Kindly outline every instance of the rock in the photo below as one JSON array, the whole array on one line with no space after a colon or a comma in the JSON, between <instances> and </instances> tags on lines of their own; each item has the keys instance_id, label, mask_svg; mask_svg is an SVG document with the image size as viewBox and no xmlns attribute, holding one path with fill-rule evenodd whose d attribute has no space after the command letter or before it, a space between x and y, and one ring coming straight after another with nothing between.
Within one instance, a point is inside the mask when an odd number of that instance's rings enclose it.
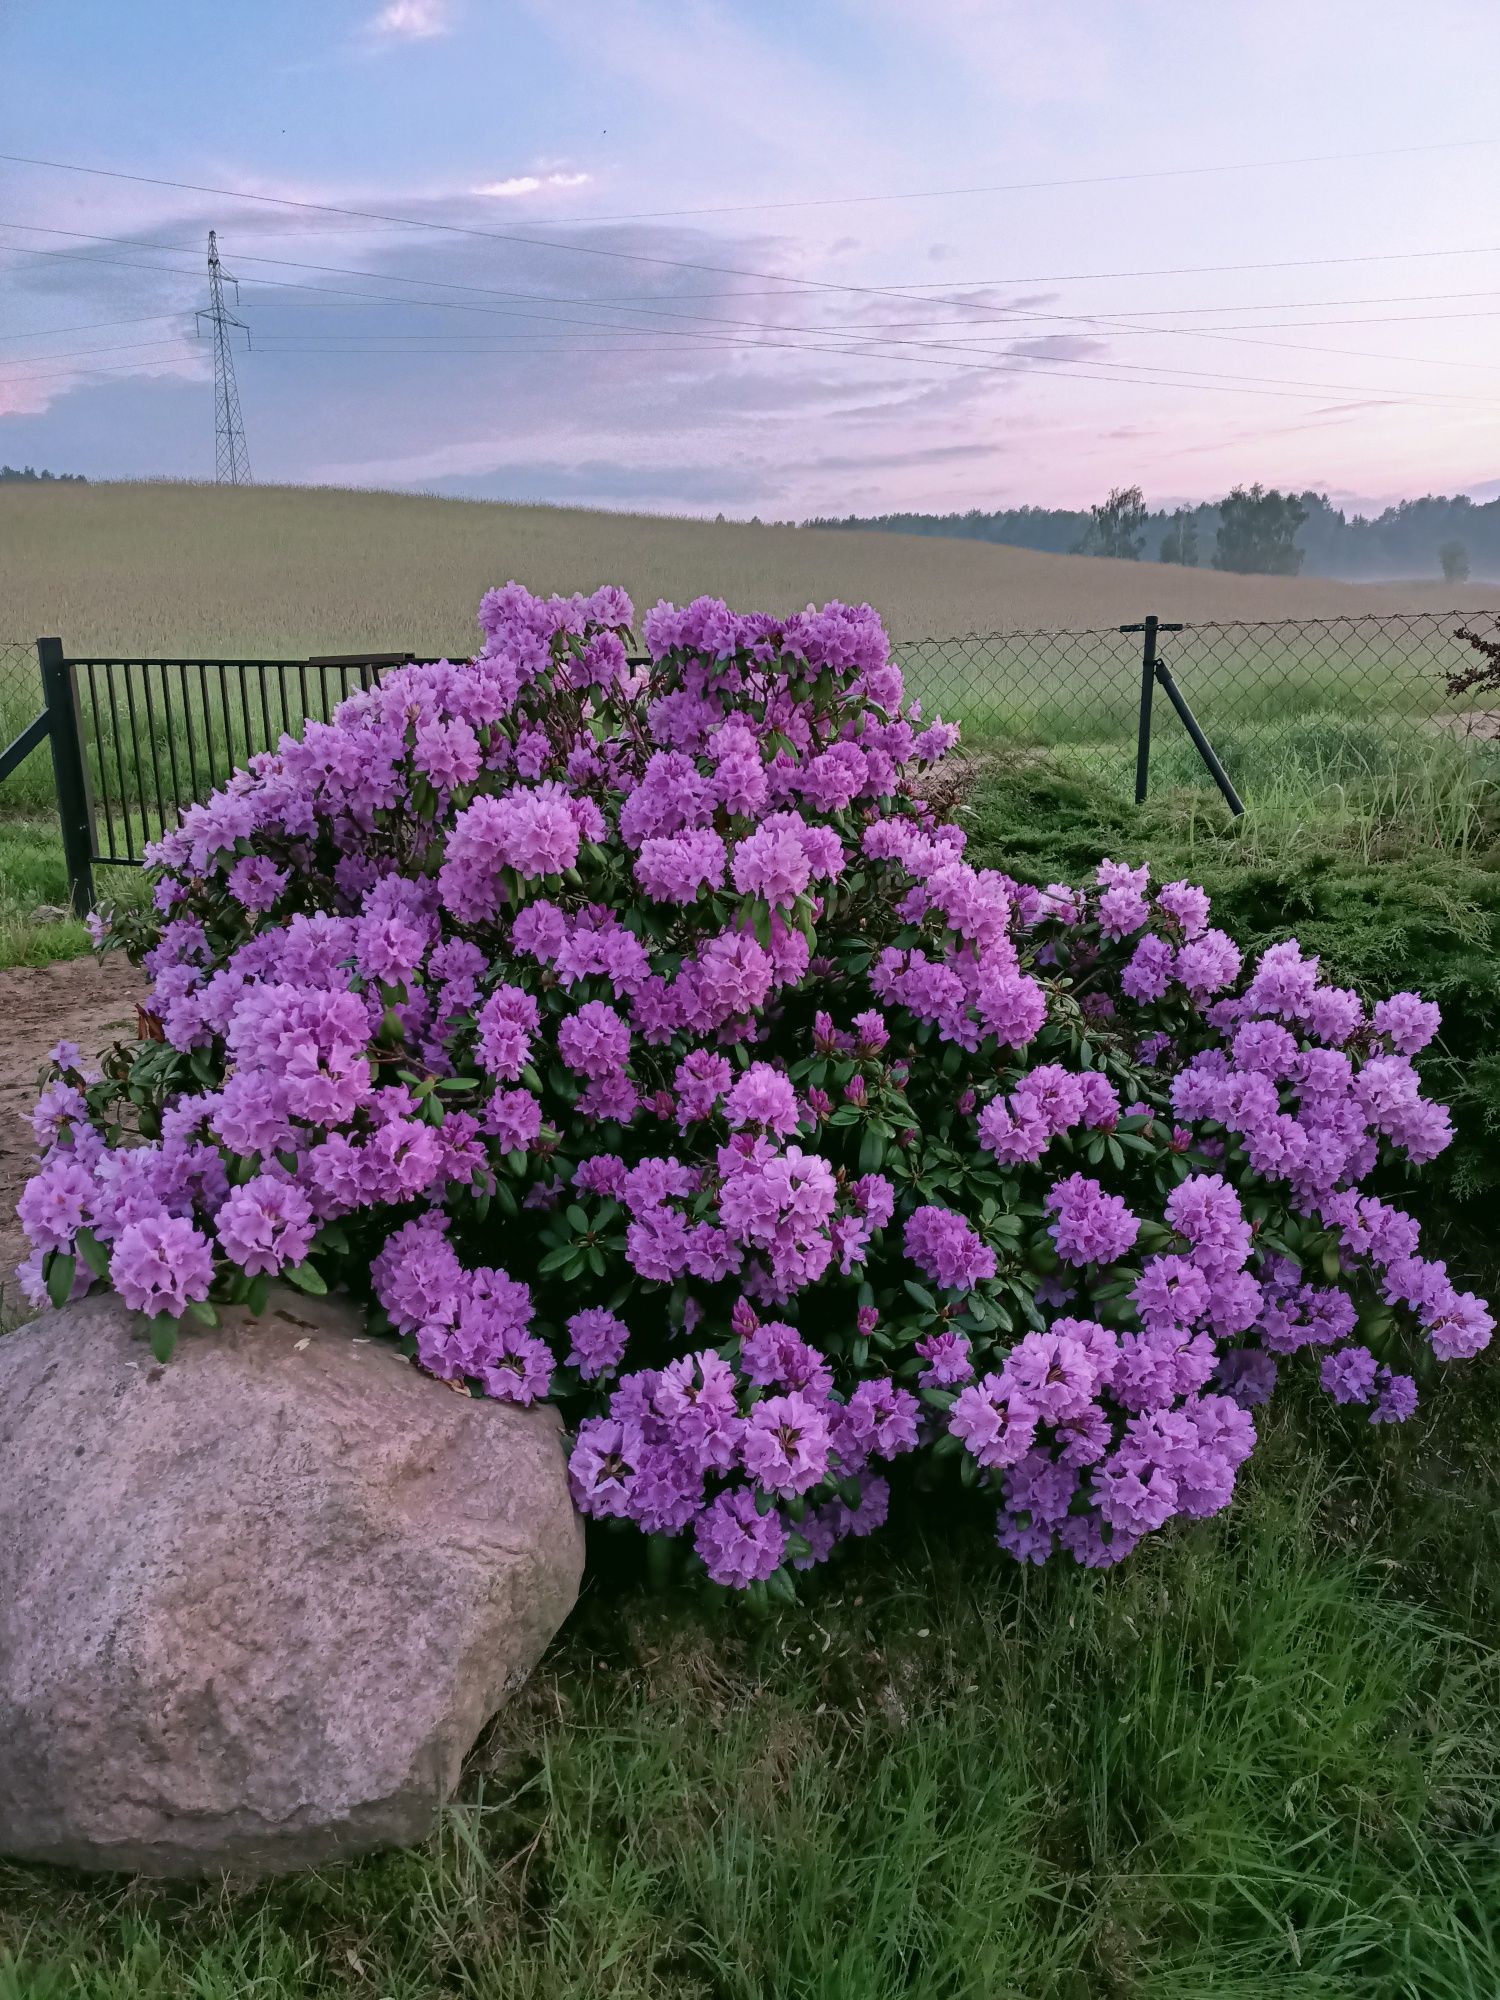
<instances>
[{"instance_id":1,"label":"rock","mask_svg":"<svg viewBox=\"0 0 1500 2000\"><path fill-rule=\"evenodd\" d=\"M424 1838L479 1730L535 1664L576 1598L584 1553L555 1412L466 1399L416 1371L384 1344L365 1340L355 1307L281 1290L261 1320L230 1312L217 1332L184 1333L169 1365L156 1364L116 1297L97 1297L42 1317L0 1340L0 1853L73 1866L175 1876L227 1870L243 1876L306 1867Z\"/></svg>"},{"instance_id":2,"label":"rock","mask_svg":"<svg viewBox=\"0 0 1500 2000\"><path fill-rule=\"evenodd\" d=\"M51 924L70 921L74 913L69 907L50 904L40 904L31 912L31 920L38 925Z\"/></svg>"}]
</instances>

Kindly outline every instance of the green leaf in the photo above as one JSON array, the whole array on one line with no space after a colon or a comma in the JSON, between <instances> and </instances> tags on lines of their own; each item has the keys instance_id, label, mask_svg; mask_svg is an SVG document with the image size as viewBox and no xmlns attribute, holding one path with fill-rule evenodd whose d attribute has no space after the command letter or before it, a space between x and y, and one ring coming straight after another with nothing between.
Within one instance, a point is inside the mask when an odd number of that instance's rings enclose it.
<instances>
[{"instance_id":1,"label":"green leaf","mask_svg":"<svg viewBox=\"0 0 1500 2000\"><path fill-rule=\"evenodd\" d=\"M165 1364L170 1361L174 1352L178 1336L178 1322L168 1313L157 1314L149 1323L148 1334L152 1353L157 1362Z\"/></svg>"},{"instance_id":2,"label":"green leaf","mask_svg":"<svg viewBox=\"0 0 1500 2000\"><path fill-rule=\"evenodd\" d=\"M245 1303L252 1314L259 1315L265 1311L269 1298L271 1280L268 1274L261 1272L250 1280Z\"/></svg>"},{"instance_id":3,"label":"green leaf","mask_svg":"<svg viewBox=\"0 0 1500 2000\"><path fill-rule=\"evenodd\" d=\"M767 1580L767 1591L769 1596L785 1604L796 1605L798 1601L795 1584L789 1571L782 1565Z\"/></svg>"},{"instance_id":4,"label":"green leaf","mask_svg":"<svg viewBox=\"0 0 1500 2000\"><path fill-rule=\"evenodd\" d=\"M327 1283L309 1259L286 1270L283 1275L298 1288L311 1295L325 1295L328 1289Z\"/></svg>"},{"instance_id":5,"label":"green leaf","mask_svg":"<svg viewBox=\"0 0 1500 2000\"><path fill-rule=\"evenodd\" d=\"M74 1256L54 1252L49 1259L46 1277L46 1286L49 1298L54 1306L60 1308L66 1304L71 1297L76 1273L76 1260Z\"/></svg>"},{"instance_id":6,"label":"green leaf","mask_svg":"<svg viewBox=\"0 0 1500 2000\"><path fill-rule=\"evenodd\" d=\"M213 1304L205 1300L188 1301L188 1311L204 1326L212 1328L217 1326L219 1317Z\"/></svg>"},{"instance_id":7,"label":"green leaf","mask_svg":"<svg viewBox=\"0 0 1500 2000\"><path fill-rule=\"evenodd\" d=\"M79 1230L75 1239L75 1249L94 1276L103 1278L108 1275L110 1250L89 1230L85 1228Z\"/></svg>"}]
</instances>

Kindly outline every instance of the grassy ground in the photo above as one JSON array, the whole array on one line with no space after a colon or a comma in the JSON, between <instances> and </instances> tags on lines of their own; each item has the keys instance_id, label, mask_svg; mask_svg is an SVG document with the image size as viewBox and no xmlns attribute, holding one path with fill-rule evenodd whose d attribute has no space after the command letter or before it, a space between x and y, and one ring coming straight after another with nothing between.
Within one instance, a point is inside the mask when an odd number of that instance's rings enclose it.
<instances>
[{"instance_id":1,"label":"grassy ground","mask_svg":"<svg viewBox=\"0 0 1500 2000\"><path fill-rule=\"evenodd\" d=\"M1040 2000L1491 2000L1500 1990L1500 1362L1456 1368L1407 1432L1376 1431L1323 1400L1277 1411L1228 1517L1164 1534L1115 1575L1019 1572L988 1546L986 1520L963 1509L837 1566L800 1609L767 1621L647 1593L630 1540L596 1544L588 1592L542 1669L481 1750L439 1838L427 1849L258 1889L163 1889L0 1867L0 2000L115 2000L611 1996L611 2000L859 2000L896 1993ZM1500 1290L1482 1175L1498 1153L1478 1082L1500 1026L1500 806L1486 756L1436 736L1391 753L1335 717L1290 736L1274 721L1248 728L1233 749L1253 807L1234 823L1163 731L1151 805L1138 815L1111 774L1124 744L988 756L966 805L977 855L1036 878L1079 875L1106 852L1209 882L1228 927L1252 941L1301 929L1344 976L1433 986L1450 1010L1440 1083L1458 1096L1472 1177L1429 1180L1431 1217L1466 1279ZM78 934L33 937L18 913L61 888L45 830L20 824L0 835L0 952L49 954Z\"/></svg>"},{"instance_id":2,"label":"grassy ground","mask_svg":"<svg viewBox=\"0 0 1500 2000\"><path fill-rule=\"evenodd\" d=\"M1352 1431L1313 1451L1295 1422L1274 1426L1233 1517L1164 1537L1115 1576L1017 1572L984 1548L980 1523L954 1519L949 1541L923 1547L910 1536L837 1572L806 1609L760 1625L684 1602L652 1603L630 1584L594 1585L544 1669L476 1758L462 1799L430 1848L249 1891L97 1885L32 1870L0 1869L0 1995L5 2000L291 2000L291 1996L576 1996L852 2000L902 1992L1026 2000L1331 1999L1480 2000L1500 1989L1500 1855L1493 1838L1500 1753L1495 1656L1474 1632L1463 1505L1442 1484L1461 1477L1475 1506L1496 1498L1494 1471L1449 1427L1452 1462L1430 1462L1442 1417L1419 1450L1382 1455ZM1407 1515L1444 1507L1441 1569Z\"/></svg>"}]
</instances>

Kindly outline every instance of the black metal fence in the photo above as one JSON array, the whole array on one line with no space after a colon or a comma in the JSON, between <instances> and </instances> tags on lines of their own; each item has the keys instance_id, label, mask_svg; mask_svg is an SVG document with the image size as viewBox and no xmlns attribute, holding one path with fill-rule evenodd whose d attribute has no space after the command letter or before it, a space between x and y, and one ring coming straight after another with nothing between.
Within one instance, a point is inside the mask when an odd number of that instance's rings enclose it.
<instances>
[{"instance_id":1,"label":"black metal fence","mask_svg":"<svg viewBox=\"0 0 1500 2000\"><path fill-rule=\"evenodd\" d=\"M57 638L36 641L33 687L39 691L41 709L0 755L1 782L45 742L49 745L71 901L79 909L92 907L94 868L141 866L147 845L175 823L187 804L207 798L256 752L274 747L284 734L298 736L310 720L327 721L343 698L414 655L401 653L266 660L69 658Z\"/></svg>"},{"instance_id":2,"label":"black metal fence","mask_svg":"<svg viewBox=\"0 0 1500 2000\"><path fill-rule=\"evenodd\" d=\"M1500 638L1500 611L1367 616L1315 621L1182 625L1154 618L1107 629L1000 633L902 642L897 648L910 695L963 726L968 750L1053 751L1087 770L1103 789L1142 800L1151 786L1216 785L1235 812L1294 772L1301 783L1376 780L1414 759L1462 755L1500 742L1500 714L1481 693L1454 694L1450 682L1476 659L1462 633ZM0 782L49 743L71 893L78 908L92 903L94 867L137 866L148 843L258 751L330 714L347 694L416 654L368 654L296 660L69 658L58 640L40 640L34 651L0 643L0 743Z\"/></svg>"}]
</instances>

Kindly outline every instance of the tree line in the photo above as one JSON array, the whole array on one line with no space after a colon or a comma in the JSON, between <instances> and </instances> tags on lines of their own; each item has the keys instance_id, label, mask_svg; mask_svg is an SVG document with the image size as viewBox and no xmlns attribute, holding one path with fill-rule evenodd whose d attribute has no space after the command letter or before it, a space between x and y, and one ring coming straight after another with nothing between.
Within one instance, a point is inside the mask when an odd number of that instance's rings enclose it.
<instances>
[{"instance_id":1,"label":"tree line","mask_svg":"<svg viewBox=\"0 0 1500 2000\"><path fill-rule=\"evenodd\" d=\"M989 541L1057 553L1078 553L1215 568L1242 573L1309 574L1353 578L1441 576L1456 583L1472 574L1500 578L1500 499L1480 504L1465 496L1430 496L1389 507L1377 516L1349 515L1316 492L1284 492L1258 484L1236 487L1220 501L1172 509L1148 509L1140 486L1116 488L1095 507L1076 510L1033 507L945 514L898 513L872 517L816 518L804 526L878 530Z\"/></svg>"},{"instance_id":2,"label":"tree line","mask_svg":"<svg viewBox=\"0 0 1500 2000\"><path fill-rule=\"evenodd\" d=\"M17 468L7 465L0 465L0 483L20 482L25 483L87 483L83 475L67 474L55 474L45 469L39 472L29 465L22 468Z\"/></svg>"}]
</instances>

